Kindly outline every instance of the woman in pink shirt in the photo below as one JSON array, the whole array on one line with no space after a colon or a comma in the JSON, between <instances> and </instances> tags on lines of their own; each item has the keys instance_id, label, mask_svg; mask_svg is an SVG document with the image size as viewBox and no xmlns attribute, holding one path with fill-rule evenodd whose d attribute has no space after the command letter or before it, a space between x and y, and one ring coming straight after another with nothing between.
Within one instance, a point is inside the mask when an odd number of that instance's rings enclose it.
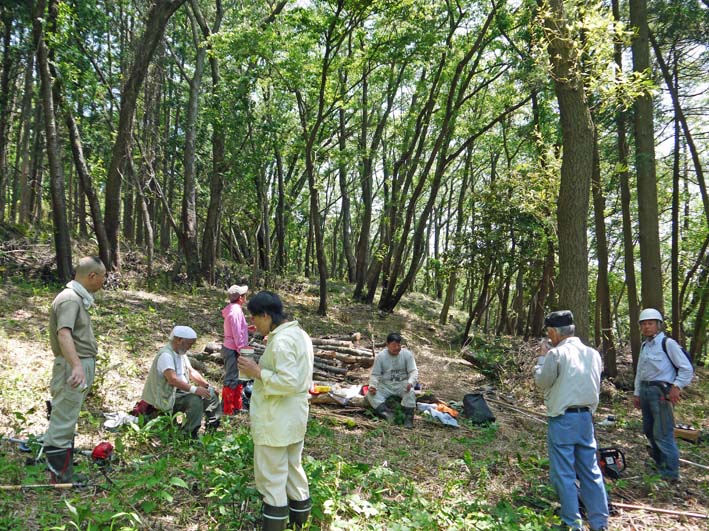
<instances>
[{"instance_id":1,"label":"woman in pink shirt","mask_svg":"<svg viewBox=\"0 0 709 531\"><path fill-rule=\"evenodd\" d=\"M239 381L239 375L237 361L240 349L248 345L248 325L241 306L245 303L248 286L233 285L226 291L230 302L221 311L224 321L224 339L221 351L225 365L224 387L222 393L223 411L224 415L231 415L242 409L242 385Z\"/></svg>"}]
</instances>

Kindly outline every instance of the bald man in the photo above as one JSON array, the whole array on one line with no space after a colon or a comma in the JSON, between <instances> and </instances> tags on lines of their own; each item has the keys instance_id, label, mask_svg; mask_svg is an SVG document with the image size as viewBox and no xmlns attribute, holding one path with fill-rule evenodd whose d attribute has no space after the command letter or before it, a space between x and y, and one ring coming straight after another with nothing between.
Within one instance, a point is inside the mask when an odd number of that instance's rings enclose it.
<instances>
[{"instance_id":1,"label":"bald man","mask_svg":"<svg viewBox=\"0 0 709 531\"><path fill-rule=\"evenodd\" d=\"M73 441L81 407L94 379L96 358L98 349L92 328L89 310L94 303L93 294L102 289L107 269L98 257L86 257L81 259L75 269L75 277L54 300L51 306L49 328L51 347L55 357L50 386L52 405L49 425L43 443L52 483L77 483L73 475Z\"/></svg>"}]
</instances>

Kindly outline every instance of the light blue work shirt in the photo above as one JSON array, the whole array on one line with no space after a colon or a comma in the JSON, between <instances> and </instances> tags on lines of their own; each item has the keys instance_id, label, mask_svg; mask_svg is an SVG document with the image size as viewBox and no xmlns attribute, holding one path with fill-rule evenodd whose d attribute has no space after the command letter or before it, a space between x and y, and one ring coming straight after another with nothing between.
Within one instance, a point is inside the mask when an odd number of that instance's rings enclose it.
<instances>
[{"instance_id":1,"label":"light blue work shirt","mask_svg":"<svg viewBox=\"0 0 709 531\"><path fill-rule=\"evenodd\" d=\"M662 341L665 336L664 332L660 332L652 338L644 339L638 361L634 385L634 396L640 396L640 383L656 381L675 385L680 388L684 388L691 382L694 372L690 362L681 350L679 344L673 339L669 337L666 343L667 353L663 351Z\"/></svg>"}]
</instances>

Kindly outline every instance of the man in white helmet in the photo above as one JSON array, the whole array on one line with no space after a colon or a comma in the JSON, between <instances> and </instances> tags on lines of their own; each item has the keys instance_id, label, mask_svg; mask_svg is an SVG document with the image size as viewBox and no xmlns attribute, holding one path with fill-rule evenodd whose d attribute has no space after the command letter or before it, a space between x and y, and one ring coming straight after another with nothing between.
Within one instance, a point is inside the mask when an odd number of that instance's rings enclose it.
<instances>
[{"instance_id":1,"label":"man in white helmet","mask_svg":"<svg viewBox=\"0 0 709 531\"><path fill-rule=\"evenodd\" d=\"M650 443L652 456L662 477L675 483L679 478L679 452L674 436L674 422L673 407L681 399L681 390L691 382L693 375L693 367L675 340L665 335L662 330L663 316L657 309L647 308L642 311L639 317L640 330L644 338L639 356L635 379L633 403L635 407L642 410L643 430Z\"/></svg>"}]
</instances>

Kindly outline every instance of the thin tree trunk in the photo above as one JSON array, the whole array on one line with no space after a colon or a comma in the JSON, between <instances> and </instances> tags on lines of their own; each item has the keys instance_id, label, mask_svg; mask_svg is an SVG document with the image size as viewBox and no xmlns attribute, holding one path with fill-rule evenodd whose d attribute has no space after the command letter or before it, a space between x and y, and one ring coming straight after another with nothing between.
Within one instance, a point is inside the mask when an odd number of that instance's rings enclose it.
<instances>
[{"instance_id":1,"label":"thin tree trunk","mask_svg":"<svg viewBox=\"0 0 709 531\"><path fill-rule=\"evenodd\" d=\"M85 160L82 143L78 127L69 109L65 109L64 114L65 119L70 138L73 158L77 173L81 181L82 188L88 200L92 218L94 231L97 239L99 250L99 256L104 264L109 263L110 255L110 251L109 244L100 208L99 198L93 188L91 175Z\"/></svg>"},{"instance_id":2,"label":"thin tree trunk","mask_svg":"<svg viewBox=\"0 0 709 531\"><path fill-rule=\"evenodd\" d=\"M41 220L42 214L42 182L43 178L42 171L43 167L44 145L44 137L42 133L43 107L40 101L35 107L33 122L33 139L32 154L30 162L30 172L28 177L30 189L30 199L29 208L31 223L36 224Z\"/></svg>"},{"instance_id":3,"label":"thin tree trunk","mask_svg":"<svg viewBox=\"0 0 709 531\"><path fill-rule=\"evenodd\" d=\"M654 51L673 102L675 117L681 125L688 148L689 147L702 199L707 226L709 226L709 199L700 156L696 147L679 99L678 92L678 88L675 84L678 76L674 74L674 82L667 65L663 58L661 51L652 33L648 33L652 44Z\"/></svg>"},{"instance_id":4,"label":"thin tree trunk","mask_svg":"<svg viewBox=\"0 0 709 531\"><path fill-rule=\"evenodd\" d=\"M110 165L108 170L106 186L105 223L111 251L111 261L108 267L112 269L120 269L119 229L120 219L121 182L127 158L131 155L133 121L140 89L148 69L148 66L159 43L162 39L167 23L172 15L186 0L156 0L149 11L143 34L136 46L137 53L121 94L121 105L116 139L113 146Z\"/></svg>"},{"instance_id":5,"label":"thin tree trunk","mask_svg":"<svg viewBox=\"0 0 709 531\"><path fill-rule=\"evenodd\" d=\"M284 172L282 156L279 146L275 146L274 149L276 162L277 182L278 193L275 216L275 222L276 238L278 250L276 255L277 271L280 273L284 273L286 269L286 258L285 218L285 199Z\"/></svg>"},{"instance_id":6,"label":"thin tree trunk","mask_svg":"<svg viewBox=\"0 0 709 531\"><path fill-rule=\"evenodd\" d=\"M51 185L51 193L53 217L53 228L58 276L61 281L66 282L72 278L72 256L70 236L66 213L66 199L64 185L64 177L61 153L55 119L51 77L48 60L48 50L44 40L42 23L45 17L45 8L46 4L44 0L38 0L34 7L33 16L33 30L37 56L37 61L40 73L42 101L44 108L44 118Z\"/></svg>"},{"instance_id":7,"label":"thin tree trunk","mask_svg":"<svg viewBox=\"0 0 709 531\"><path fill-rule=\"evenodd\" d=\"M7 148L6 150L8 122L11 110L9 105L10 85L10 78L13 60L12 58L13 54L11 44L14 21L10 9L5 7L2 10L2 23L4 28L3 41L3 52L2 73L0 79L0 222L5 221L5 214L7 198L6 191L9 172L7 166ZM42 3L42 7L46 4Z\"/></svg>"},{"instance_id":8,"label":"thin tree trunk","mask_svg":"<svg viewBox=\"0 0 709 531\"><path fill-rule=\"evenodd\" d=\"M24 90L21 117L21 125L23 132L21 138L19 150L19 180L20 196L19 219L20 223L26 224L30 222L31 214L30 206L31 186L29 179L31 155L30 154L30 141L32 137L32 118L33 88L34 80L33 76L34 68L34 54L30 53L27 56L27 63L25 74Z\"/></svg>"},{"instance_id":9,"label":"thin tree trunk","mask_svg":"<svg viewBox=\"0 0 709 531\"><path fill-rule=\"evenodd\" d=\"M196 171L195 167L197 124L199 113L199 98L207 51L197 38L196 23L192 21L193 31L195 35L196 61L193 76L189 83L189 97L187 107L185 130L184 165L184 174L182 204L182 228L180 241L186 263L188 280L195 281L200 278L201 270L198 236L196 194Z\"/></svg>"},{"instance_id":10,"label":"thin tree trunk","mask_svg":"<svg viewBox=\"0 0 709 531\"><path fill-rule=\"evenodd\" d=\"M677 106L675 106L674 135L673 170L672 179L672 196L671 263L671 288L672 330L673 336L677 341L684 342L683 331L681 324L681 308L679 296L679 256L680 238L679 231L680 227L679 220L680 178L680 160L681 156L680 125L680 120L677 112ZM673 71L674 83L678 83L677 74L677 62L675 58Z\"/></svg>"},{"instance_id":11,"label":"thin tree trunk","mask_svg":"<svg viewBox=\"0 0 709 531\"><path fill-rule=\"evenodd\" d=\"M641 343L640 333L638 325L639 307L635 269L633 226L631 218L630 207L631 198L628 172L625 168L629 168L629 151L626 133L626 114L622 109L617 111L615 117L617 136L618 166L622 169L618 172L621 200L623 236L623 252L625 279L628 299L629 329L632 361L634 372L637 364ZM620 75L623 68L622 63L622 57L623 47L622 43L617 41L614 45L614 58ZM616 22L620 22L620 15L619 0L612 0L613 17Z\"/></svg>"},{"instance_id":12,"label":"thin tree trunk","mask_svg":"<svg viewBox=\"0 0 709 531\"><path fill-rule=\"evenodd\" d=\"M472 169L472 150L468 150L466 154L464 170L457 202L456 217L456 223L454 241L454 245L458 246L462 244L461 239L463 227L465 222L464 217L464 212L465 200L468 190L468 182ZM447 324L449 310L454 301L457 284L458 264L450 264L450 272L443 305L439 318L439 323L443 325Z\"/></svg>"},{"instance_id":13,"label":"thin tree trunk","mask_svg":"<svg viewBox=\"0 0 709 531\"><path fill-rule=\"evenodd\" d=\"M608 377L617 377L616 351L612 335L612 328L610 300L610 291L608 277L608 249L605 224L605 199L601 179L600 160L597 129L594 135L593 158L592 189L594 212L598 274L597 275L596 296L597 314L599 318L597 325L599 332L596 338L596 344L600 344L604 362L604 372Z\"/></svg>"},{"instance_id":14,"label":"thin tree trunk","mask_svg":"<svg viewBox=\"0 0 709 531\"><path fill-rule=\"evenodd\" d=\"M344 106L340 106L338 113L339 122L338 137L340 154L338 166L338 174L341 198L342 240L342 246L346 262L348 282L354 283L356 279L356 264L351 241L351 225L350 200L349 189L347 180L346 149L347 134L346 133L346 119ZM346 75L341 72L341 91L345 91ZM345 97L344 93L341 96L344 101ZM337 241L336 237L332 240Z\"/></svg>"},{"instance_id":15,"label":"thin tree trunk","mask_svg":"<svg viewBox=\"0 0 709 531\"><path fill-rule=\"evenodd\" d=\"M223 121L219 115L212 123L212 169L210 179L210 197L202 240L202 253L201 272L211 285L215 283L215 273L221 219L222 197L224 186L224 179L228 169L225 159L225 136ZM223 16L221 0L216 0L216 15L212 30L208 27L196 0L191 0L191 5L193 12L208 46L210 34L219 32ZM219 105L221 101L221 82L218 59L215 55L210 53L209 58L211 70L212 84L211 93L213 105Z\"/></svg>"}]
</instances>

